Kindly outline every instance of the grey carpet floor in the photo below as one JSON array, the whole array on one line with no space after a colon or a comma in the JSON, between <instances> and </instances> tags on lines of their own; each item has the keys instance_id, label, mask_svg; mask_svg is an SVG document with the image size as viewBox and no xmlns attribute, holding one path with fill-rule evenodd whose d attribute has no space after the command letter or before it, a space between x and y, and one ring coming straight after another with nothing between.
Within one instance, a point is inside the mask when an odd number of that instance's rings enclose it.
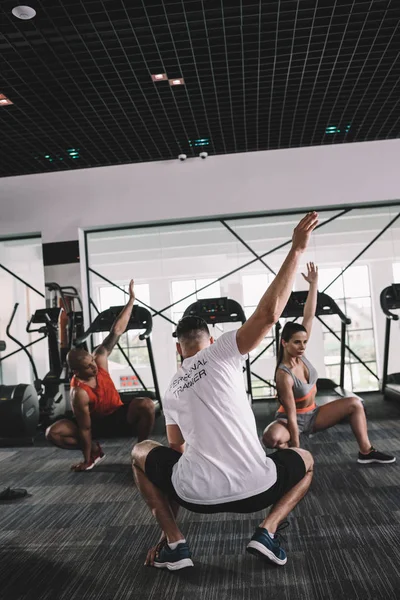
<instances>
[{"instance_id":1,"label":"grey carpet floor","mask_svg":"<svg viewBox=\"0 0 400 600\"><path fill-rule=\"evenodd\" d=\"M143 567L147 549L157 541L158 529L132 482L129 459L132 442L127 439L106 440L104 446L108 459L90 473L69 473L69 466L80 457L79 453L49 447L40 437L34 447L0 448L0 484L28 488L32 496L18 503L0 504L0 598L6 600L122 600L145 599L194 600L267 599L294 600L371 600L400 598L400 463L392 466L360 466L355 462L357 451L349 426L342 424L307 441L303 444L314 453L316 466L311 491L290 516L290 526L285 532L288 563L284 568L268 565L245 553L245 546L262 515L197 515L182 510L180 521L193 553L195 568L173 573ZM400 405L385 402L377 395L366 397L371 440L378 448L395 453L400 461ZM271 420L275 406L270 403L255 404L255 412L260 431ZM163 421L158 419L154 438L164 442Z\"/></svg>"}]
</instances>

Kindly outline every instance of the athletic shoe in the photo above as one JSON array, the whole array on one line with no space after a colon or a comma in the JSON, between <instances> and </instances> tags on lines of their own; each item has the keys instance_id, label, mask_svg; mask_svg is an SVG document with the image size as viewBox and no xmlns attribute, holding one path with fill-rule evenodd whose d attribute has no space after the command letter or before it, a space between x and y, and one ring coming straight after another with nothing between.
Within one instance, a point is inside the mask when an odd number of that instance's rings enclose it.
<instances>
[{"instance_id":1,"label":"athletic shoe","mask_svg":"<svg viewBox=\"0 0 400 600\"><path fill-rule=\"evenodd\" d=\"M246 549L250 553L267 560L275 564L283 566L287 561L287 557L285 551L280 546L280 537L279 532L275 534L274 538L271 538L269 532L264 528L258 527L253 536Z\"/></svg>"},{"instance_id":2,"label":"athletic shoe","mask_svg":"<svg viewBox=\"0 0 400 600\"><path fill-rule=\"evenodd\" d=\"M363 454L359 452L357 462L361 464L380 463L385 464L394 463L396 460L396 458L392 456L378 451L373 448L368 454Z\"/></svg>"},{"instance_id":3,"label":"athletic shoe","mask_svg":"<svg viewBox=\"0 0 400 600\"><path fill-rule=\"evenodd\" d=\"M106 456L101 447L99 443L97 441L97 445L98 447L96 453L91 455L91 459L92 463L88 469L86 470L90 470L104 460Z\"/></svg>"},{"instance_id":4,"label":"athletic shoe","mask_svg":"<svg viewBox=\"0 0 400 600\"><path fill-rule=\"evenodd\" d=\"M186 542L178 544L178 545L173 551L169 546L165 539L159 544L154 562L154 567L159 568L166 568L173 571L182 569L188 567L193 567L194 565L191 559L191 553Z\"/></svg>"},{"instance_id":5,"label":"athletic shoe","mask_svg":"<svg viewBox=\"0 0 400 600\"><path fill-rule=\"evenodd\" d=\"M11 501L18 500L24 498L25 498L29 495L26 489L13 489L9 487L6 488L0 492L0 501Z\"/></svg>"}]
</instances>

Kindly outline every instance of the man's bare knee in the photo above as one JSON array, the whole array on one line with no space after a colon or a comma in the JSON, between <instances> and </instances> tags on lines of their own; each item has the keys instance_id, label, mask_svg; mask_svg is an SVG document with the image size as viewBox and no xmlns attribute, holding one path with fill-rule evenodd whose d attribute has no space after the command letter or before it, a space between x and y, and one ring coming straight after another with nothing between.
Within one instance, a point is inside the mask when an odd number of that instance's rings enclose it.
<instances>
[{"instance_id":1,"label":"man's bare knee","mask_svg":"<svg viewBox=\"0 0 400 600\"><path fill-rule=\"evenodd\" d=\"M154 448L161 445L161 444L152 440L145 440L135 444L132 449L131 455L132 465L141 469L144 470L146 459L150 451Z\"/></svg>"},{"instance_id":2,"label":"man's bare knee","mask_svg":"<svg viewBox=\"0 0 400 600\"><path fill-rule=\"evenodd\" d=\"M274 435L267 431L265 431L263 437L263 441L264 445L268 448L279 448L279 447L282 442L278 437Z\"/></svg>"},{"instance_id":3,"label":"man's bare knee","mask_svg":"<svg viewBox=\"0 0 400 600\"><path fill-rule=\"evenodd\" d=\"M150 414L154 414L155 410L155 406L153 400L147 397L140 397L142 398L137 398L135 402L135 406L138 411L138 412L142 412Z\"/></svg>"},{"instance_id":4,"label":"man's bare knee","mask_svg":"<svg viewBox=\"0 0 400 600\"><path fill-rule=\"evenodd\" d=\"M59 445L60 441L60 428L57 423L54 423L48 427L45 432L45 437L47 441L54 444Z\"/></svg>"}]
</instances>

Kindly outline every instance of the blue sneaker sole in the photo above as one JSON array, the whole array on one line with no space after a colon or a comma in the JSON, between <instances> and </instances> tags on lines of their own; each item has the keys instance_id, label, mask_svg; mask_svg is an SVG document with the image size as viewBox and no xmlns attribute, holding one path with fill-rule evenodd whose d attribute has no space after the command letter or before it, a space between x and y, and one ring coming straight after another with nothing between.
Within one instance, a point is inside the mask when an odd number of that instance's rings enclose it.
<instances>
[{"instance_id":1,"label":"blue sneaker sole","mask_svg":"<svg viewBox=\"0 0 400 600\"><path fill-rule=\"evenodd\" d=\"M185 558L175 562L166 562L160 563L154 562L154 567L159 568L166 568L173 571L178 570L189 567L193 567L194 565L193 561L189 558Z\"/></svg>"},{"instance_id":2,"label":"blue sneaker sole","mask_svg":"<svg viewBox=\"0 0 400 600\"><path fill-rule=\"evenodd\" d=\"M254 540L249 542L249 543L246 549L249 553L262 558L263 559L278 565L281 566L285 565L287 561L287 556L283 559L279 559L274 553L261 543Z\"/></svg>"}]
</instances>

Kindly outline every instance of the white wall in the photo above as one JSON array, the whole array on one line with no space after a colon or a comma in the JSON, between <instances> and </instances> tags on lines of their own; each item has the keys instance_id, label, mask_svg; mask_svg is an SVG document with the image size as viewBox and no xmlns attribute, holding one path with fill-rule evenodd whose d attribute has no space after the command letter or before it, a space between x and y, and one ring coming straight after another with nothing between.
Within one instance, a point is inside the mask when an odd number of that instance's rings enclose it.
<instances>
[{"instance_id":1,"label":"white wall","mask_svg":"<svg viewBox=\"0 0 400 600\"><path fill-rule=\"evenodd\" d=\"M0 178L0 236L41 231L44 242L78 239L78 229L102 226L232 214L345 204L354 204L400 198L400 172L398 168L400 152L400 140L325 146L218 156L211 156L206 160L190 159L182 163L177 160L6 178Z\"/></svg>"}]
</instances>

